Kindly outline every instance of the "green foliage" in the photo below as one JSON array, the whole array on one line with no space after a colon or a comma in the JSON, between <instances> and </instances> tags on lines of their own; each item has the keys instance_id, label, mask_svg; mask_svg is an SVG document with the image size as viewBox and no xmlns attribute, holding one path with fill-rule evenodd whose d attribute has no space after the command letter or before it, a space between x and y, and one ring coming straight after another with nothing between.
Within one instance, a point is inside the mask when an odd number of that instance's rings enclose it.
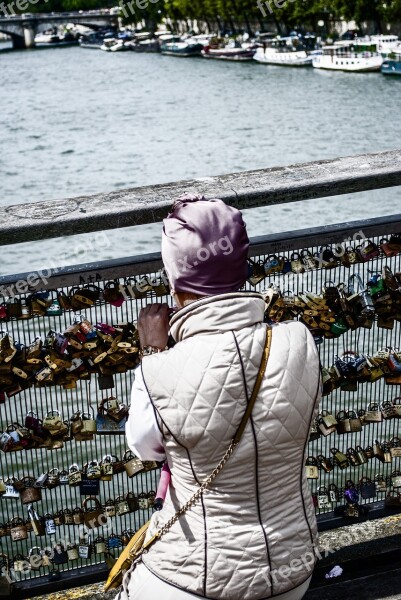
<instances>
[{"instance_id":1,"label":"green foliage","mask_svg":"<svg viewBox=\"0 0 401 600\"><path fill-rule=\"evenodd\" d=\"M195 19L210 29L235 32L247 30L251 33L253 29L274 30L274 24L282 34L296 27L317 31L318 27L324 28L319 31L329 33L335 21L342 18L348 21L354 20L360 27L366 21L373 22L377 32L385 30L385 24L401 19L401 0L260 0L259 7L257 0L147 0L121 0L124 5L130 4L135 9L122 14L124 23L134 23L144 20L147 26L156 27L163 17L168 17L173 24L179 21L186 21L189 28ZM60 12L108 8L119 5L120 0L38 0L38 4L29 4L29 8L23 12ZM272 7L272 11L259 9L266 1ZM13 5L16 13L15 0L4 0L5 5Z\"/></svg>"}]
</instances>

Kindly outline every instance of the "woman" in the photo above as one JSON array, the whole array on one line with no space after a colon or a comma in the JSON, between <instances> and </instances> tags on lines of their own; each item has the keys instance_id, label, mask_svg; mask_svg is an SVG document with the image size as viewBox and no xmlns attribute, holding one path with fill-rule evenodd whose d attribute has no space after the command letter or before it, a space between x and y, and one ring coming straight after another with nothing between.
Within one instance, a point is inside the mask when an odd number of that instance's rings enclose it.
<instances>
[{"instance_id":1,"label":"woman","mask_svg":"<svg viewBox=\"0 0 401 600\"><path fill-rule=\"evenodd\" d=\"M249 242L241 213L220 201L185 195L178 199L164 223L161 254L178 310L168 322L168 305L154 304L142 309L138 322L143 359L136 372L130 415L126 429L129 447L143 460L168 460L172 478L163 510L152 515L148 538L161 528L189 499L222 459L241 421L256 381L266 340L267 327L264 321L264 298L256 292L239 292L247 277L247 255ZM198 597L220 600L258 600L277 597L281 600L300 600L308 588L315 560L316 522L304 468L304 462L310 427L320 399L319 359L315 344L308 330L297 321L272 326L270 353L260 389L240 442L217 476L192 507L175 521L126 576L119 596L120 600L190 600ZM169 331L177 343L172 349L166 349Z\"/></svg>"}]
</instances>

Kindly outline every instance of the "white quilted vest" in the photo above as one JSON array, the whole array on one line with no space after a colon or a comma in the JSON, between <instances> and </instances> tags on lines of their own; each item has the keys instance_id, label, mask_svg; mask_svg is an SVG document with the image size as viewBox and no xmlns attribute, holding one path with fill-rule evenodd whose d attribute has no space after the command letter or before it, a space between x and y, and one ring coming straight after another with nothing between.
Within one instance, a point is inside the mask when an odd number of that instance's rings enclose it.
<instances>
[{"instance_id":1,"label":"white quilted vest","mask_svg":"<svg viewBox=\"0 0 401 600\"><path fill-rule=\"evenodd\" d=\"M202 597L223 600L257 600L273 597L299 586L312 574L313 546L316 542L316 521L303 465L312 420L316 415L320 394L319 360L315 344L308 330L299 322L286 322L273 327L271 350L265 376L249 422L239 445L221 472L196 506L191 508L143 557L146 567L163 580ZM191 496L222 458L240 422L255 381L265 340L264 303L261 294L238 292L211 297L194 302L179 311L171 320L171 332L178 344L168 351L144 358L142 365L144 377L163 435L168 462L172 472L171 486L162 511L153 515L148 536L167 521Z\"/></svg>"}]
</instances>

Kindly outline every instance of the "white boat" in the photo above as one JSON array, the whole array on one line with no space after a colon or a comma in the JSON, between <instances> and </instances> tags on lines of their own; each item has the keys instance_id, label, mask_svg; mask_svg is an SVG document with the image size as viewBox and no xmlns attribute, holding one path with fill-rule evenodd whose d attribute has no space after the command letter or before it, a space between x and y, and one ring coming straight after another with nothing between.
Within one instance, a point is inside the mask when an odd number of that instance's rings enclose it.
<instances>
[{"instance_id":1,"label":"white boat","mask_svg":"<svg viewBox=\"0 0 401 600\"><path fill-rule=\"evenodd\" d=\"M171 42L165 43L161 45L161 54L172 56L185 57L200 56L203 46L199 43L193 43L190 41L181 41L179 42Z\"/></svg>"},{"instance_id":2,"label":"white boat","mask_svg":"<svg viewBox=\"0 0 401 600\"><path fill-rule=\"evenodd\" d=\"M60 38L58 34L51 32L45 32L43 33L37 34L35 37L35 44L54 44L60 42Z\"/></svg>"},{"instance_id":3,"label":"white boat","mask_svg":"<svg viewBox=\"0 0 401 600\"><path fill-rule=\"evenodd\" d=\"M110 39L104 40L104 42L100 47L101 50L111 52L115 52L126 51L130 50L130 47L126 44L124 40L112 38Z\"/></svg>"},{"instance_id":4,"label":"white boat","mask_svg":"<svg viewBox=\"0 0 401 600\"><path fill-rule=\"evenodd\" d=\"M394 51L400 42L398 36L394 35L372 35L370 38L371 42L376 44L378 50L383 56L387 56Z\"/></svg>"},{"instance_id":5,"label":"white boat","mask_svg":"<svg viewBox=\"0 0 401 600\"><path fill-rule=\"evenodd\" d=\"M319 69L333 70L351 72L364 72L379 71L383 62L383 58L377 51L377 45L369 42L355 41L343 41L331 46L324 46L321 54L313 57L313 67Z\"/></svg>"},{"instance_id":6,"label":"white boat","mask_svg":"<svg viewBox=\"0 0 401 600\"><path fill-rule=\"evenodd\" d=\"M282 38L278 37L264 42L262 47L258 48L253 59L260 63L280 66L303 67L312 65L313 56L307 52L299 38L289 37Z\"/></svg>"}]
</instances>

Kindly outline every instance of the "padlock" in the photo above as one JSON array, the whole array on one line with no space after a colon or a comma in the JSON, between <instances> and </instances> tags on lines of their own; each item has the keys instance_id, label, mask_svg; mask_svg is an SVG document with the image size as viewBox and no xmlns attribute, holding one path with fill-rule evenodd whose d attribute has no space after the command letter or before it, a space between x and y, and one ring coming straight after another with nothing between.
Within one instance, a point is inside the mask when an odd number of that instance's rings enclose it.
<instances>
[{"instance_id":1,"label":"padlock","mask_svg":"<svg viewBox=\"0 0 401 600\"><path fill-rule=\"evenodd\" d=\"M23 573L29 570L30 566L28 561L27 560L22 554L17 554L13 559L13 568L15 572Z\"/></svg>"},{"instance_id":2,"label":"padlock","mask_svg":"<svg viewBox=\"0 0 401 600\"><path fill-rule=\"evenodd\" d=\"M48 535L52 535L56 533L56 525L55 523L54 516L49 513L48 513L44 515L45 528L47 536Z\"/></svg>"},{"instance_id":3,"label":"padlock","mask_svg":"<svg viewBox=\"0 0 401 600\"><path fill-rule=\"evenodd\" d=\"M69 561L78 560L79 558L78 548L76 544L69 543L67 546L67 556Z\"/></svg>"},{"instance_id":4,"label":"padlock","mask_svg":"<svg viewBox=\"0 0 401 600\"><path fill-rule=\"evenodd\" d=\"M45 529L45 524L43 519L39 517L39 516L33 507L30 504L27 508L28 515L30 520L31 527L35 535L39 537L44 535L46 530Z\"/></svg>"},{"instance_id":5,"label":"padlock","mask_svg":"<svg viewBox=\"0 0 401 600\"><path fill-rule=\"evenodd\" d=\"M94 415L94 409L90 405L89 409L90 409L92 414L86 413L82 413L82 426L81 433L88 434L95 434L96 432L96 421Z\"/></svg>"},{"instance_id":6,"label":"padlock","mask_svg":"<svg viewBox=\"0 0 401 600\"><path fill-rule=\"evenodd\" d=\"M143 470L143 463L139 458L135 457L131 450L127 450L124 454L123 457L124 464L124 468L129 478L134 477L138 473Z\"/></svg>"},{"instance_id":7,"label":"padlock","mask_svg":"<svg viewBox=\"0 0 401 600\"><path fill-rule=\"evenodd\" d=\"M122 496L118 496L115 501L116 509L116 514L119 516L130 513L131 512L126 498Z\"/></svg>"},{"instance_id":8,"label":"padlock","mask_svg":"<svg viewBox=\"0 0 401 600\"><path fill-rule=\"evenodd\" d=\"M123 546L127 546L128 545L130 540L134 534L134 531L131 529L127 529L122 532L121 537L122 544Z\"/></svg>"},{"instance_id":9,"label":"padlock","mask_svg":"<svg viewBox=\"0 0 401 600\"><path fill-rule=\"evenodd\" d=\"M79 466L75 463L69 467L68 478L68 483L70 487L76 487L80 485L82 481L82 472L79 468Z\"/></svg>"},{"instance_id":10,"label":"padlock","mask_svg":"<svg viewBox=\"0 0 401 600\"><path fill-rule=\"evenodd\" d=\"M56 468L52 468L48 473L46 484L46 488L51 489L53 489L59 485L59 470Z\"/></svg>"},{"instance_id":11,"label":"padlock","mask_svg":"<svg viewBox=\"0 0 401 600\"><path fill-rule=\"evenodd\" d=\"M324 486L320 486L317 490L317 499L318 507L319 509L326 508L331 508L331 504L329 494L327 488Z\"/></svg>"},{"instance_id":12,"label":"padlock","mask_svg":"<svg viewBox=\"0 0 401 600\"><path fill-rule=\"evenodd\" d=\"M339 449L334 447L329 450L333 454L335 462L340 469L344 469L348 467L349 466L349 462L347 457L345 454L338 450Z\"/></svg>"},{"instance_id":13,"label":"padlock","mask_svg":"<svg viewBox=\"0 0 401 600\"><path fill-rule=\"evenodd\" d=\"M131 491L127 493L126 498L131 512L135 512L135 511L139 510L139 504L138 499L134 492Z\"/></svg>"},{"instance_id":14,"label":"padlock","mask_svg":"<svg viewBox=\"0 0 401 600\"><path fill-rule=\"evenodd\" d=\"M3 479L1 477L0 480L0 496L3 496L6 492L6 485Z\"/></svg>"},{"instance_id":15,"label":"padlock","mask_svg":"<svg viewBox=\"0 0 401 600\"><path fill-rule=\"evenodd\" d=\"M59 486L68 485L68 472L66 469L62 469L64 470L59 471Z\"/></svg>"},{"instance_id":16,"label":"padlock","mask_svg":"<svg viewBox=\"0 0 401 600\"><path fill-rule=\"evenodd\" d=\"M382 420L383 416L378 404L376 403L370 403L367 408L364 418L364 422L369 423L382 422Z\"/></svg>"},{"instance_id":17,"label":"padlock","mask_svg":"<svg viewBox=\"0 0 401 600\"><path fill-rule=\"evenodd\" d=\"M299 253L293 253L290 258L291 266L291 271L296 274L300 274L305 272L305 267L303 263Z\"/></svg>"},{"instance_id":18,"label":"padlock","mask_svg":"<svg viewBox=\"0 0 401 600\"><path fill-rule=\"evenodd\" d=\"M121 307L125 300L125 297L121 290L121 286L117 279L116 281L106 283L104 287L103 293L103 297L106 302L112 305L117 307Z\"/></svg>"},{"instance_id":19,"label":"padlock","mask_svg":"<svg viewBox=\"0 0 401 600\"><path fill-rule=\"evenodd\" d=\"M41 501L42 498L41 489L35 486L35 479L30 477L25 477L22 479L24 487L20 491L20 497L22 504L31 504L35 502Z\"/></svg>"},{"instance_id":20,"label":"padlock","mask_svg":"<svg viewBox=\"0 0 401 600\"><path fill-rule=\"evenodd\" d=\"M392 457L401 457L401 439L398 437L393 437L389 442L390 450Z\"/></svg>"},{"instance_id":21,"label":"padlock","mask_svg":"<svg viewBox=\"0 0 401 600\"><path fill-rule=\"evenodd\" d=\"M400 488L401 486L401 472L399 471L393 471L390 476L391 484L394 488Z\"/></svg>"},{"instance_id":22,"label":"padlock","mask_svg":"<svg viewBox=\"0 0 401 600\"><path fill-rule=\"evenodd\" d=\"M86 469L86 477L91 480L96 479L100 479L101 475L101 468L97 460L92 460L87 464Z\"/></svg>"},{"instance_id":23,"label":"padlock","mask_svg":"<svg viewBox=\"0 0 401 600\"><path fill-rule=\"evenodd\" d=\"M318 426L321 433L325 436L327 436L337 431L337 421L333 415L326 410L322 410L318 417Z\"/></svg>"},{"instance_id":24,"label":"padlock","mask_svg":"<svg viewBox=\"0 0 401 600\"><path fill-rule=\"evenodd\" d=\"M138 495L138 504L140 509L144 509L144 510L148 508L148 501L147 494L144 492L143 492ZM316 467L316 473L317 471L317 465Z\"/></svg>"},{"instance_id":25,"label":"padlock","mask_svg":"<svg viewBox=\"0 0 401 600\"><path fill-rule=\"evenodd\" d=\"M153 508L155 501L156 496L156 492L154 490L150 490L147 494L147 507L149 508Z\"/></svg>"},{"instance_id":26,"label":"padlock","mask_svg":"<svg viewBox=\"0 0 401 600\"><path fill-rule=\"evenodd\" d=\"M331 472L333 469L333 465L330 459L325 457L325 456L319 454L316 458L317 460L318 467L322 468L326 473Z\"/></svg>"},{"instance_id":27,"label":"padlock","mask_svg":"<svg viewBox=\"0 0 401 600\"><path fill-rule=\"evenodd\" d=\"M275 273L281 273L283 269L284 265L284 259L275 255L270 255L264 263L264 267L265 275L267 276L271 275Z\"/></svg>"},{"instance_id":28,"label":"padlock","mask_svg":"<svg viewBox=\"0 0 401 600\"><path fill-rule=\"evenodd\" d=\"M368 462L368 458L366 453L364 449L359 445L357 445L355 450L359 461L359 464L364 464Z\"/></svg>"},{"instance_id":29,"label":"padlock","mask_svg":"<svg viewBox=\"0 0 401 600\"><path fill-rule=\"evenodd\" d=\"M68 557L67 552L64 546L61 542L54 544L53 551L53 560L54 564L59 565L64 564L68 562Z\"/></svg>"},{"instance_id":30,"label":"padlock","mask_svg":"<svg viewBox=\"0 0 401 600\"><path fill-rule=\"evenodd\" d=\"M391 463L392 461L391 449L389 444L388 443L384 443L383 445L384 459L384 463Z\"/></svg>"},{"instance_id":31,"label":"padlock","mask_svg":"<svg viewBox=\"0 0 401 600\"><path fill-rule=\"evenodd\" d=\"M384 450L381 444L376 440L375 441L373 447L373 453L374 457L384 463L385 461Z\"/></svg>"},{"instance_id":32,"label":"padlock","mask_svg":"<svg viewBox=\"0 0 401 600\"><path fill-rule=\"evenodd\" d=\"M337 486L333 483L331 483L330 485L329 483L328 490L329 498L331 503L338 502L339 500L339 491Z\"/></svg>"},{"instance_id":33,"label":"padlock","mask_svg":"<svg viewBox=\"0 0 401 600\"><path fill-rule=\"evenodd\" d=\"M13 517L10 522L10 534L12 541L19 541L27 539L28 535L27 528L23 520L19 517Z\"/></svg>"},{"instance_id":34,"label":"padlock","mask_svg":"<svg viewBox=\"0 0 401 600\"><path fill-rule=\"evenodd\" d=\"M75 524L79 525L84 523L84 512L82 508L78 507L77 507L73 509L73 518L74 524Z\"/></svg>"},{"instance_id":35,"label":"padlock","mask_svg":"<svg viewBox=\"0 0 401 600\"><path fill-rule=\"evenodd\" d=\"M40 570L40 569L43 565L43 559L41 547L35 546L29 550L28 555L28 559L31 571L32 570Z\"/></svg>"},{"instance_id":36,"label":"padlock","mask_svg":"<svg viewBox=\"0 0 401 600\"><path fill-rule=\"evenodd\" d=\"M106 553L106 544L105 539L101 536L97 536L99 537L95 538L94 543L95 554L102 554Z\"/></svg>"},{"instance_id":37,"label":"padlock","mask_svg":"<svg viewBox=\"0 0 401 600\"><path fill-rule=\"evenodd\" d=\"M302 250L300 254L300 258L302 262L305 267L305 270L312 270L317 268L318 266L318 262L309 250Z\"/></svg>"},{"instance_id":38,"label":"padlock","mask_svg":"<svg viewBox=\"0 0 401 600\"><path fill-rule=\"evenodd\" d=\"M354 410L349 410L345 413L350 422L350 431L353 433L362 431L362 422L360 418Z\"/></svg>"},{"instance_id":39,"label":"padlock","mask_svg":"<svg viewBox=\"0 0 401 600\"><path fill-rule=\"evenodd\" d=\"M320 438L321 434L321 432L319 428L318 430L318 425L316 417L312 422L311 428L309 434L309 442L311 442L315 441Z\"/></svg>"},{"instance_id":40,"label":"padlock","mask_svg":"<svg viewBox=\"0 0 401 600\"><path fill-rule=\"evenodd\" d=\"M85 539L81 539L79 543L78 548L79 558L84 559L86 560L90 558L91 552L91 544L87 541Z\"/></svg>"},{"instance_id":41,"label":"padlock","mask_svg":"<svg viewBox=\"0 0 401 600\"><path fill-rule=\"evenodd\" d=\"M353 274L349 279L348 288L351 295L347 299L354 313L358 318L363 317L373 317L375 313L375 309L373 301L366 288L364 288L362 280L359 274ZM353 283L353 279L356 279L358 286L356 291L354 290Z\"/></svg>"},{"instance_id":42,"label":"padlock","mask_svg":"<svg viewBox=\"0 0 401 600\"><path fill-rule=\"evenodd\" d=\"M64 426L62 419L58 410L52 410L47 413L43 421L43 428L49 432L51 436L57 436L63 430Z\"/></svg>"},{"instance_id":43,"label":"padlock","mask_svg":"<svg viewBox=\"0 0 401 600\"><path fill-rule=\"evenodd\" d=\"M104 509L105 515L109 518L115 517L116 515L116 507L115 502L113 499L109 499L105 502Z\"/></svg>"},{"instance_id":44,"label":"padlock","mask_svg":"<svg viewBox=\"0 0 401 600\"><path fill-rule=\"evenodd\" d=\"M107 539L107 550L113 549L117 549L122 547L122 542L121 537L114 533L111 533Z\"/></svg>"},{"instance_id":45,"label":"padlock","mask_svg":"<svg viewBox=\"0 0 401 600\"><path fill-rule=\"evenodd\" d=\"M348 448L346 454L347 457L351 466L358 466L362 463L360 463L358 455L355 449L353 448Z\"/></svg>"},{"instance_id":46,"label":"padlock","mask_svg":"<svg viewBox=\"0 0 401 600\"><path fill-rule=\"evenodd\" d=\"M379 473L380 474L376 474L374 479L375 481L376 491L380 493L382 492L386 492L387 488L387 484L386 479L383 474Z\"/></svg>"},{"instance_id":47,"label":"padlock","mask_svg":"<svg viewBox=\"0 0 401 600\"><path fill-rule=\"evenodd\" d=\"M351 431L351 425L349 417L347 417L347 412L342 410L338 412L336 416L337 424L337 433L339 434L343 434L350 433Z\"/></svg>"},{"instance_id":48,"label":"padlock","mask_svg":"<svg viewBox=\"0 0 401 600\"><path fill-rule=\"evenodd\" d=\"M344 513L344 517L353 518L359 518L359 508L358 504L354 503L350 503L345 506Z\"/></svg>"},{"instance_id":49,"label":"padlock","mask_svg":"<svg viewBox=\"0 0 401 600\"><path fill-rule=\"evenodd\" d=\"M113 457L110 455L105 455L102 459L101 464L100 462L101 470L101 480L106 481L111 481L113 477Z\"/></svg>"},{"instance_id":50,"label":"padlock","mask_svg":"<svg viewBox=\"0 0 401 600\"><path fill-rule=\"evenodd\" d=\"M64 513L63 509L61 509L55 513L54 516L54 522L56 527L58 527L62 525L64 525Z\"/></svg>"},{"instance_id":51,"label":"padlock","mask_svg":"<svg viewBox=\"0 0 401 600\"><path fill-rule=\"evenodd\" d=\"M248 268L247 281L253 286L258 285L266 276L263 263L261 261L257 262L249 258L248 259Z\"/></svg>"},{"instance_id":52,"label":"padlock","mask_svg":"<svg viewBox=\"0 0 401 600\"><path fill-rule=\"evenodd\" d=\"M398 418L397 410L396 409L393 403L389 401L385 401L380 404L380 409L383 417L387 420Z\"/></svg>"},{"instance_id":53,"label":"padlock","mask_svg":"<svg viewBox=\"0 0 401 600\"><path fill-rule=\"evenodd\" d=\"M52 564L52 551L50 550L42 550L41 554L42 554L43 567L50 567Z\"/></svg>"},{"instance_id":54,"label":"padlock","mask_svg":"<svg viewBox=\"0 0 401 600\"><path fill-rule=\"evenodd\" d=\"M365 240L362 244L357 247L356 251L361 261L366 262L380 255L380 251L377 245L373 241L369 240Z\"/></svg>"},{"instance_id":55,"label":"padlock","mask_svg":"<svg viewBox=\"0 0 401 600\"><path fill-rule=\"evenodd\" d=\"M72 525L74 524L73 513L71 509L67 508L65 508L63 512L64 514L64 524L67 525Z\"/></svg>"}]
</instances>

